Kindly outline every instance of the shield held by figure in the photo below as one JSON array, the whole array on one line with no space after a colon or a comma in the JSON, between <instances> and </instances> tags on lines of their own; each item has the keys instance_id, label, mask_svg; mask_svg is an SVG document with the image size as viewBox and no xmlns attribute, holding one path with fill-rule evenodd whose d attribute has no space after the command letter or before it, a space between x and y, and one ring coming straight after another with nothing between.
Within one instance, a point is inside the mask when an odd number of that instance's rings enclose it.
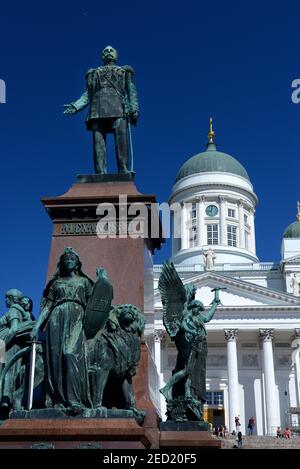
<instances>
[{"instance_id":1,"label":"shield held by figure","mask_svg":"<svg viewBox=\"0 0 300 469\"><path fill-rule=\"evenodd\" d=\"M83 323L84 330L87 338L92 339L104 326L109 316L111 308L111 303L113 299L113 287L107 277L107 273L105 269L99 268L97 272L98 277L94 285L91 296L88 302L85 312Z\"/></svg>"}]
</instances>

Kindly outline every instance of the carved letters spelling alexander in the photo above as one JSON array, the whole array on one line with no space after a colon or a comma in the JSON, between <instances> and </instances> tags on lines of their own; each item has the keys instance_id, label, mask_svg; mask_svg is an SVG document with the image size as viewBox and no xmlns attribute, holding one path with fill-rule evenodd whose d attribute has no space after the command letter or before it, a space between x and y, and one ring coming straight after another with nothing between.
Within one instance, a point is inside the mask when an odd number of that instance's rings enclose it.
<instances>
[{"instance_id":1,"label":"carved letters spelling alexander","mask_svg":"<svg viewBox=\"0 0 300 469\"><path fill-rule=\"evenodd\" d=\"M127 222L115 222L106 222L102 223L100 222L78 223L66 223L62 224L59 231L59 235L63 235L67 236L72 235L90 235L103 234L109 235L123 233L127 233Z\"/></svg>"}]
</instances>

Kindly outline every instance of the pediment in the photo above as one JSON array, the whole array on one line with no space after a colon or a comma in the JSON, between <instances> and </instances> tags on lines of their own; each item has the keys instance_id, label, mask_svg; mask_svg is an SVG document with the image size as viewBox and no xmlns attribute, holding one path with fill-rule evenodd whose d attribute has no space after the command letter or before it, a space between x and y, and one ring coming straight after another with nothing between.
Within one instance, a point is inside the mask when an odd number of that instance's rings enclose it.
<instances>
[{"instance_id":1,"label":"pediment","mask_svg":"<svg viewBox=\"0 0 300 469\"><path fill-rule=\"evenodd\" d=\"M203 302L206 307L213 301L214 294L211 290L217 287L226 288L220 291L220 298L223 306L232 307L284 306L300 306L300 298L287 294L256 285L252 283L229 277L213 272L204 272L206 273L196 275L182 282L186 285L193 284L197 287L196 298ZM159 308L161 304L159 291L155 290L155 305Z\"/></svg>"},{"instance_id":2,"label":"pediment","mask_svg":"<svg viewBox=\"0 0 300 469\"><path fill-rule=\"evenodd\" d=\"M300 253L299 255L293 256L282 261L282 264L287 264L300 265Z\"/></svg>"}]
</instances>

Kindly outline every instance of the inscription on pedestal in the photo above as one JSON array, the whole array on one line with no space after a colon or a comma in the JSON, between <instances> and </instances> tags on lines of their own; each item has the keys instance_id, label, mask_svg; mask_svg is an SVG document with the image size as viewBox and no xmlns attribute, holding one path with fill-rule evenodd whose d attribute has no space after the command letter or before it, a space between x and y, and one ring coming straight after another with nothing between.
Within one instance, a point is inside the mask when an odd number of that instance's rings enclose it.
<instances>
[{"instance_id":1,"label":"inscription on pedestal","mask_svg":"<svg viewBox=\"0 0 300 469\"><path fill-rule=\"evenodd\" d=\"M66 223L62 224L59 231L59 235L65 236L78 235L109 235L128 234L128 222L118 222L114 221L106 222L101 223L102 222L75 223Z\"/></svg>"},{"instance_id":2,"label":"inscription on pedestal","mask_svg":"<svg viewBox=\"0 0 300 469\"><path fill-rule=\"evenodd\" d=\"M97 223L66 223L62 225L61 226L60 234L69 236L72 235L83 235L96 234L97 227Z\"/></svg>"}]
</instances>

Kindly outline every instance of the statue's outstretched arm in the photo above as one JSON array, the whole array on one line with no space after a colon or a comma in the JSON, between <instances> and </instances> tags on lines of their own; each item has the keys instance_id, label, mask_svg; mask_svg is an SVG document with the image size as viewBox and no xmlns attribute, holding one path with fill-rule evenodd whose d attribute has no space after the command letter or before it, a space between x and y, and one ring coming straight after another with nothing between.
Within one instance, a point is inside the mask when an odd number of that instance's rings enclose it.
<instances>
[{"instance_id":1,"label":"statue's outstretched arm","mask_svg":"<svg viewBox=\"0 0 300 469\"><path fill-rule=\"evenodd\" d=\"M89 103L90 102L88 89L86 88L81 96L76 101L72 102L69 104L65 104L64 107L65 107L64 114L74 114L80 111L86 107Z\"/></svg>"},{"instance_id":2,"label":"statue's outstretched arm","mask_svg":"<svg viewBox=\"0 0 300 469\"><path fill-rule=\"evenodd\" d=\"M76 108L76 112L78 112L85 108L89 103L90 101L88 89L86 88L81 96L75 101L70 104Z\"/></svg>"},{"instance_id":3,"label":"statue's outstretched arm","mask_svg":"<svg viewBox=\"0 0 300 469\"><path fill-rule=\"evenodd\" d=\"M220 300L213 299L212 305L208 311L204 313L205 312L202 312L201 317L204 323L208 322L212 319L214 315L218 305L220 304Z\"/></svg>"},{"instance_id":4,"label":"statue's outstretched arm","mask_svg":"<svg viewBox=\"0 0 300 469\"><path fill-rule=\"evenodd\" d=\"M93 93L95 89L98 85L98 75L96 69L89 69L86 74L86 87L84 91L80 97L76 100L68 104L64 105L65 109L64 114L74 114L81 111L83 109L90 103Z\"/></svg>"}]
</instances>

